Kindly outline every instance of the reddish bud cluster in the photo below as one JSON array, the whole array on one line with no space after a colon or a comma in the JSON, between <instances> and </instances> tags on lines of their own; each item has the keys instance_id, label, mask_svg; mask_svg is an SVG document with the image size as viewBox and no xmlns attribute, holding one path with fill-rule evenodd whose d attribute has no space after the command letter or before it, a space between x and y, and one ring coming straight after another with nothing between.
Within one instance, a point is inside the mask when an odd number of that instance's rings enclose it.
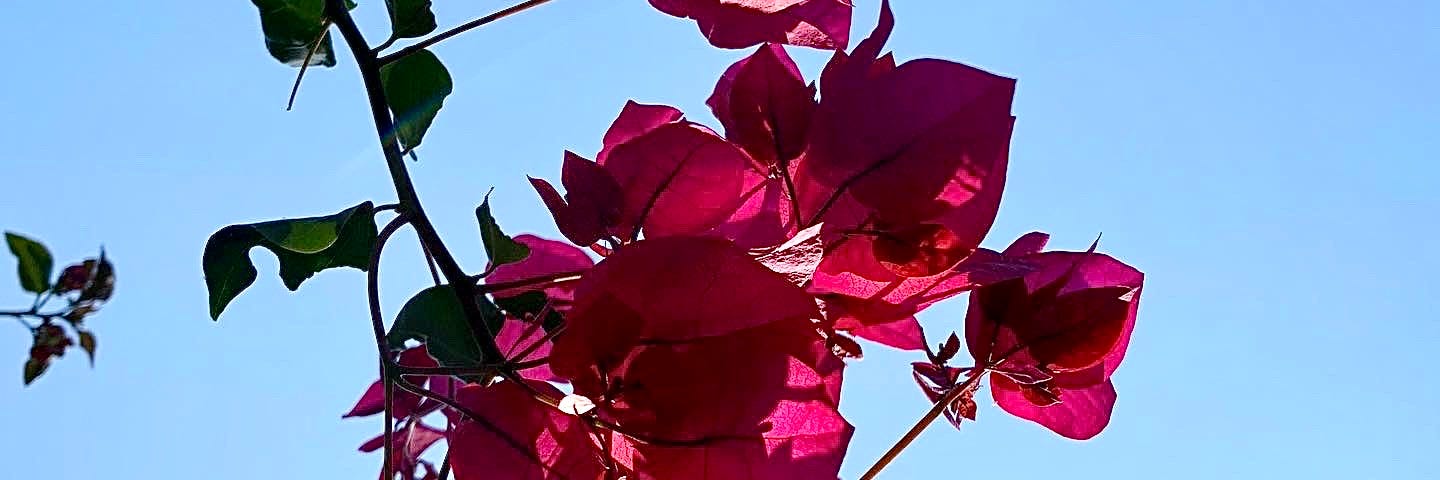
<instances>
[{"instance_id":1,"label":"reddish bud cluster","mask_svg":"<svg viewBox=\"0 0 1440 480\"><path fill-rule=\"evenodd\" d=\"M534 318L511 318L498 341L507 352L549 350L547 355L510 359L513 364L549 357L545 370L523 370L528 380L464 386L453 397L476 416L454 416L450 458L458 479L835 479L854 429L838 412L845 361L862 349L849 335L929 355L912 372L930 401L943 403L953 424L976 417L974 394L988 372L996 402L1005 410L1073 439L1091 438L1107 424L1116 393L1109 379L1122 359L1132 331L1143 275L1107 255L1090 252L1043 252L1046 234L1027 234L1001 253L980 247L997 213L1008 161L1014 81L956 62L923 58L899 64L882 51L894 23L886 2L877 29L850 52L836 51L815 84L807 81L779 43L829 48L844 47L850 7L840 0L651 0L666 13L695 19L716 46L737 47L770 41L726 70L707 103L725 129L723 135L691 121L674 107L628 103L606 133L594 161L566 151L559 190L546 180L530 179L565 237L606 257L594 264L581 248L528 236L518 238L532 249L526 261L498 268L486 282L499 283L583 270L579 281L545 286L550 308L564 315L557 335L537 335ZM914 315L932 304L971 292L963 339L975 365L963 368L949 366L963 344L956 334L932 352ZM534 400L567 397L546 380L567 382L586 410L568 412ZM394 411L414 428L425 403L401 396ZM352 414L375 413L375 386ZM492 293L499 299L524 293L513 289ZM422 464L407 452L401 467Z\"/></svg>"}]
</instances>

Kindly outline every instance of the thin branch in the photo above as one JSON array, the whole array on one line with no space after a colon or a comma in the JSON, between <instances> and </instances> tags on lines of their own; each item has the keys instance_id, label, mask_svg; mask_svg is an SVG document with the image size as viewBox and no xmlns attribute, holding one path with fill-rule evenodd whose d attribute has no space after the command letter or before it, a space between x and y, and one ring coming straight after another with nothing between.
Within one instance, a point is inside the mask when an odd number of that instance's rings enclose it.
<instances>
[{"instance_id":1,"label":"thin branch","mask_svg":"<svg viewBox=\"0 0 1440 480\"><path fill-rule=\"evenodd\" d=\"M529 361L519 361L511 364L510 368L520 371L545 365L550 362L549 356Z\"/></svg>"},{"instance_id":2,"label":"thin branch","mask_svg":"<svg viewBox=\"0 0 1440 480\"><path fill-rule=\"evenodd\" d=\"M383 468L384 478L392 478L393 434L393 392L394 382L389 372L390 354L386 338L379 296L378 283L380 262L384 246L397 230L410 221L405 215L400 215L385 225L378 234L369 261L367 276L367 298L373 332L379 355L380 375L384 383L384 415Z\"/></svg>"},{"instance_id":3,"label":"thin branch","mask_svg":"<svg viewBox=\"0 0 1440 480\"><path fill-rule=\"evenodd\" d=\"M393 46L398 40L398 36L392 34L380 45L372 49L372 52L377 55L381 52Z\"/></svg>"},{"instance_id":4,"label":"thin branch","mask_svg":"<svg viewBox=\"0 0 1440 480\"><path fill-rule=\"evenodd\" d=\"M440 286L442 282L439 275L434 258L429 249L424 243L421 243L421 248L425 258L427 266L430 272L433 281L436 286Z\"/></svg>"},{"instance_id":5,"label":"thin branch","mask_svg":"<svg viewBox=\"0 0 1440 480\"><path fill-rule=\"evenodd\" d=\"M382 465L382 478L387 480L394 477L393 462L393 400L395 383L390 377L384 377L384 414L383 451L384 457ZM381 358L382 372L388 359Z\"/></svg>"},{"instance_id":6,"label":"thin branch","mask_svg":"<svg viewBox=\"0 0 1440 480\"><path fill-rule=\"evenodd\" d=\"M413 367L397 364L393 366L396 373L403 376L453 376L486 375L494 374L498 371L493 367Z\"/></svg>"},{"instance_id":7,"label":"thin branch","mask_svg":"<svg viewBox=\"0 0 1440 480\"><path fill-rule=\"evenodd\" d=\"M322 30L312 46L305 56L291 90L287 104L286 111L291 111L295 102L302 81L309 67L313 57L328 36L330 21L328 20L322 22Z\"/></svg>"},{"instance_id":8,"label":"thin branch","mask_svg":"<svg viewBox=\"0 0 1440 480\"><path fill-rule=\"evenodd\" d=\"M927 428L943 413L949 404L959 398L965 391L973 389L975 385L986 372L985 370L979 370L961 385L951 390L938 400L932 408L903 436L861 476L859 480L870 480L874 478L890 463L896 458Z\"/></svg>"},{"instance_id":9,"label":"thin branch","mask_svg":"<svg viewBox=\"0 0 1440 480\"><path fill-rule=\"evenodd\" d=\"M514 359L524 359L537 350L546 343L551 341L564 331L567 324L562 322L559 326L547 332L545 336L527 346L518 353L510 357Z\"/></svg>"},{"instance_id":10,"label":"thin branch","mask_svg":"<svg viewBox=\"0 0 1440 480\"><path fill-rule=\"evenodd\" d=\"M0 314L7 316L11 316L16 319L18 323L25 327L33 333L38 327L32 325L24 319L24 317L19 315L15 315L9 312L0 312Z\"/></svg>"},{"instance_id":11,"label":"thin branch","mask_svg":"<svg viewBox=\"0 0 1440 480\"><path fill-rule=\"evenodd\" d=\"M493 293L504 290L525 287L563 283L580 279L586 271L579 271L563 272L524 279L505 282L497 282L481 284L477 286L477 290L481 293ZM473 280L479 280L479 277L474 277Z\"/></svg>"},{"instance_id":12,"label":"thin branch","mask_svg":"<svg viewBox=\"0 0 1440 480\"><path fill-rule=\"evenodd\" d=\"M446 31L421 40L414 44L405 47L393 53L379 57L379 65L386 65L417 51L421 50L457 35L540 5L547 3L552 0L529 0L496 12L458 26Z\"/></svg>"}]
</instances>

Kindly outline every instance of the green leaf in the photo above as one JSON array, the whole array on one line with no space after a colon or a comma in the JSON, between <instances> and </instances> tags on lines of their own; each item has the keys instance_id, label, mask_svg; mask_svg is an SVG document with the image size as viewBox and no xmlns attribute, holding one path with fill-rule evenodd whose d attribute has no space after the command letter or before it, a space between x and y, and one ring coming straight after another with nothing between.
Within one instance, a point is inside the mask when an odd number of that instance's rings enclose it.
<instances>
[{"instance_id":1,"label":"green leaf","mask_svg":"<svg viewBox=\"0 0 1440 480\"><path fill-rule=\"evenodd\" d=\"M95 354L97 345L95 336L91 332L83 330L78 330L77 334L79 338L79 344L84 351L86 352L92 369L94 365Z\"/></svg>"},{"instance_id":2,"label":"green leaf","mask_svg":"<svg viewBox=\"0 0 1440 480\"><path fill-rule=\"evenodd\" d=\"M324 0L251 0L259 11L267 49L275 59L292 67L298 67L305 63L306 57L318 39L321 43L309 62L309 66L333 67L336 63L332 40L328 35L322 36L328 27L324 13ZM347 2L350 8L354 8L353 2Z\"/></svg>"},{"instance_id":3,"label":"green leaf","mask_svg":"<svg viewBox=\"0 0 1440 480\"><path fill-rule=\"evenodd\" d=\"M525 259L530 253L529 247L516 241L511 237L503 233L493 216L489 204L489 193L475 212L479 225L482 239L486 253L490 263L489 269L500 265L518 262Z\"/></svg>"},{"instance_id":4,"label":"green leaf","mask_svg":"<svg viewBox=\"0 0 1440 480\"><path fill-rule=\"evenodd\" d=\"M49 363L48 358L44 360L38 360L31 358L24 364L24 370L23 381L27 386L44 373L48 369Z\"/></svg>"},{"instance_id":5,"label":"green leaf","mask_svg":"<svg viewBox=\"0 0 1440 480\"><path fill-rule=\"evenodd\" d=\"M412 149L417 147L442 106L445 98L453 92L453 82L451 76L435 55L427 50L418 50L382 67L380 72L383 89L392 110L396 127L395 133L403 146Z\"/></svg>"},{"instance_id":6,"label":"green leaf","mask_svg":"<svg viewBox=\"0 0 1440 480\"><path fill-rule=\"evenodd\" d=\"M415 340L425 344L429 353L443 366L466 367L482 365L485 360L475 332L467 321L460 301L452 287L448 285L440 285L423 290L410 299L401 309L387 337L390 348L401 349L407 340ZM489 300L479 297L481 308L490 331L498 331L503 321L503 315Z\"/></svg>"},{"instance_id":7,"label":"green leaf","mask_svg":"<svg viewBox=\"0 0 1440 480\"><path fill-rule=\"evenodd\" d=\"M373 204L365 202L334 215L228 226L215 233L207 243L203 257L203 268L208 289L211 318L216 320L227 304L255 281L257 272L248 255L250 249L257 246L266 247L279 258L281 279L292 292L305 280L326 268L351 267L364 271L368 270L370 254L377 237Z\"/></svg>"},{"instance_id":8,"label":"green leaf","mask_svg":"<svg viewBox=\"0 0 1440 480\"><path fill-rule=\"evenodd\" d=\"M50 287L50 279L53 269L53 259L47 248L38 242L14 233L6 232L6 241L10 250L17 259L20 282L24 290L37 294L46 292Z\"/></svg>"},{"instance_id":9,"label":"green leaf","mask_svg":"<svg viewBox=\"0 0 1440 480\"><path fill-rule=\"evenodd\" d=\"M431 8L432 4L431 0L386 0L387 5L392 23L392 31L395 38L417 38L434 31L437 27L436 19Z\"/></svg>"}]
</instances>

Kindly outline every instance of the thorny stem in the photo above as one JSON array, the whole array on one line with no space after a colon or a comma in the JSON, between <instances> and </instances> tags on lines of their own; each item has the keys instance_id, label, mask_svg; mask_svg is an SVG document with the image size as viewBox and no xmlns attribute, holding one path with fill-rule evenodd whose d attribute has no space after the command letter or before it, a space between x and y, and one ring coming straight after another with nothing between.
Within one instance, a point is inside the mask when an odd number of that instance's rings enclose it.
<instances>
[{"instance_id":1,"label":"thorny stem","mask_svg":"<svg viewBox=\"0 0 1440 480\"><path fill-rule=\"evenodd\" d=\"M343 36L355 60L365 86L373 120L400 205L399 210L406 215L421 241L434 256L439 270L454 289L468 320L475 332L483 357L491 362L503 358L493 339L494 332L489 332L478 305L474 300L477 294L473 284L446 247L424 211L409 174L395 135L395 125L389 113L389 103L385 96L380 76L381 63L369 46L347 9L345 0L325 0L326 14Z\"/></svg>"},{"instance_id":2,"label":"thorny stem","mask_svg":"<svg viewBox=\"0 0 1440 480\"><path fill-rule=\"evenodd\" d=\"M378 64L382 66L398 60L408 55L470 30L493 22L534 7L547 3L552 0L529 0L496 12L458 26L446 31L424 39L414 44L405 47L393 53L379 57Z\"/></svg>"}]
</instances>

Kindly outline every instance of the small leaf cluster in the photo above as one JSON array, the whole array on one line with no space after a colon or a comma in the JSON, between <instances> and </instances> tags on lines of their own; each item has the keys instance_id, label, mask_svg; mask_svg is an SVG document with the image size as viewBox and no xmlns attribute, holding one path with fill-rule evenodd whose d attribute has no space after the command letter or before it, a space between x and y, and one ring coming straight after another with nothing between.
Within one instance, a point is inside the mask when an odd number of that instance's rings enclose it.
<instances>
[{"instance_id":1,"label":"small leaf cluster","mask_svg":"<svg viewBox=\"0 0 1440 480\"><path fill-rule=\"evenodd\" d=\"M22 383L29 385L46 372L55 358L62 357L70 347L78 345L86 354L93 367L97 345L96 335L87 327L86 320L100 310L112 297L115 287L115 270L102 249L98 256L64 267L56 276L52 253L42 243L20 234L6 231L5 238L9 250L16 259L19 283L23 290L35 296L30 308L0 312L0 316L13 317L29 330L32 336L32 345L23 367Z\"/></svg>"}]
</instances>

